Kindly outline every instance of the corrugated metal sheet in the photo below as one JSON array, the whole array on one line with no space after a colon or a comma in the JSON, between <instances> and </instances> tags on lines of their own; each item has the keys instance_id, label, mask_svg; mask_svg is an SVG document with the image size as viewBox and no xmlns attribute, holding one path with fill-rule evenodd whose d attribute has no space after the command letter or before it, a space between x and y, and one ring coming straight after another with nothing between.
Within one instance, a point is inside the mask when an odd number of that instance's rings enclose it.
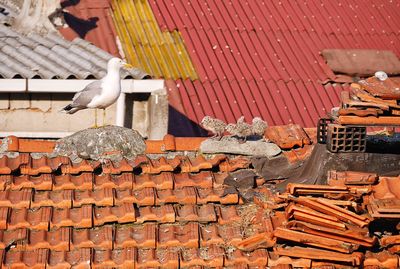
<instances>
[{"instance_id":1,"label":"corrugated metal sheet","mask_svg":"<svg viewBox=\"0 0 400 269\"><path fill-rule=\"evenodd\" d=\"M247 0L213 1L209 0L193 1L180 1L176 0L160 1L151 0L150 3L160 27L169 31L178 30L182 35L199 76L200 81L182 80L176 81L179 91L172 90L170 100L177 99L181 101L181 109L193 122L199 122L204 115L211 115L232 122L242 115L248 120L255 116L261 116L271 124L299 123L304 126L316 126L317 119L339 103L339 93L344 86L326 83L335 79L335 75L326 64L320 53L324 49L331 48L348 49L352 48L390 50L400 57L400 31L397 26L400 22L399 1L379 0L355 0L335 1L325 0L311 1L307 0L299 1L253 1Z\"/></svg>"},{"instance_id":2,"label":"corrugated metal sheet","mask_svg":"<svg viewBox=\"0 0 400 269\"><path fill-rule=\"evenodd\" d=\"M79 38L75 38L72 42L64 39L56 33L51 33L46 36L41 36L35 33L31 33L25 36L0 23L0 63L0 76L3 78L31 78L54 79L60 78L65 79L78 78L78 79L101 78L106 74L107 61L114 56L102 50L90 43ZM131 78L135 75L126 71L121 71L122 78Z\"/></svg>"},{"instance_id":3,"label":"corrugated metal sheet","mask_svg":"<svg viewBox=\"0 0 400 269\"><path fill-rule=\"evenodd\" d=\"M112 18L110 0L80 0L78 1L61 1L66 10L72 15L70 19L72 23L71 27L60 29L63 36L69 40L72 40L77 37L81 37L113 55L119 57L120 56L117 44L115 27ZM92 24L96 24L96 27L92 28Z\"/></svg>"},{"instance_id":4,"label":"corrugated metal sheet","mask_svg":"<svg viewBox=\"0 0 400 269\"><path fill-rule=\"evenodd\" d=\"M134 65L142 68L148 73L156 77L173 78L173 79L182 78L184 79L189 78L193 80L198 78L188 53L187 52L181 36L178 31L166 31L162 32L147 1L117 0L112 0L113 16L116 27L127 61Z\"/></svg>"}]
</instances>

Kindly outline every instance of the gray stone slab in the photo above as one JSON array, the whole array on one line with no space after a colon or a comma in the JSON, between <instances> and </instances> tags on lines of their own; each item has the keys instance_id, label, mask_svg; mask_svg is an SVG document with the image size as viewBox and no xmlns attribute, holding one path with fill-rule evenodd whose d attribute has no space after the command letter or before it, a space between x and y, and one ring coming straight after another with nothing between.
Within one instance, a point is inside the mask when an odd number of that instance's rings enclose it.
<instances>
[{"instance_id":1,"label":"gray stone slab","mask_svg":"<svg viewBox=\"0 0 400 269\"><path fill-rule=\"evenodd\" d=\"M273 143L267 142L261 140L257 141L248 141L242 144L238 142L238 140L230 138L224 138L218 142L218 140L208 139L202 142L200 146L200 150L202 153L213 154L221 153L234 154L253 156L258 156L271 157L276 156L281 153L281 149L277 145Z\"/></svg>"}]
</instances>

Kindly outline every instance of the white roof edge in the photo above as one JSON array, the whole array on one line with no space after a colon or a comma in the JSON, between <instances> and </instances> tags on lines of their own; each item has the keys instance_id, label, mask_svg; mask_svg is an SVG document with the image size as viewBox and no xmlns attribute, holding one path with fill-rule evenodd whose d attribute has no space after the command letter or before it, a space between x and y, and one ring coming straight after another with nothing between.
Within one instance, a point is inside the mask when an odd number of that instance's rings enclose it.
<instances>
[{"instance_id":1,"label":"white roof edge","mask_svg":"<svg viewBox=\"0 0 400 269\"><path fill-rule=\"evenodd\" d=\"M38 132L18 131L1 131L0 134L0 138L10 136L16 136L20 138L60 138L68 136L74 133L74 132Z\"/></svg>"},{"instance_id":2,"label":"white roof edge","mask_svg":"<svg viewBox=\"0 0 400 269\"><path fill-rule=\"evenodd\" d=\"M0 92L27 92L32 93L37 92L58 93L77 92L83 89L87 85L96 80L73 80L51 79L0 79ZM121 80L122 93L150 93L164 88L165 81L161 79L138 80L130 79Z\"/></svg>"}]
</instances>

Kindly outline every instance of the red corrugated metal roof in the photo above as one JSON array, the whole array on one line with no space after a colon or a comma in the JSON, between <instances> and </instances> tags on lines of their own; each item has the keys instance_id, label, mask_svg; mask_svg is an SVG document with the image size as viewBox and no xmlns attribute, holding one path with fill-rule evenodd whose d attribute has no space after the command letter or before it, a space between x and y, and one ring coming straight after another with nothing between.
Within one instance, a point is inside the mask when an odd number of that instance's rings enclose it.
<instances>
[{"instance_id":1,"label":"red corrugated metal roof","mask_svg":"<svg viewBox=\"0 0 400 269\"><path fill-rule=\"evenodd\" d=\"M304 126L315 126L317 119L339 103L339 93L343 88L339 85L322 83L336 78L334 74L326 64L320 53L324 48L343 48L384 49L393 51L400 57L400 30L396 26L400 21L400 15L395 12L400 6L398 1L347 0L334 2L328 0L314 1L239 1L235 0L229 1L182 1L172 0L159 2L152 0L150 3L161 28L180 31L200 77L200 81L178 81L179 90L171 92L171 100L179 97L188 119L198 123L204 115L211 115L232 122L242 115L248 120L255 116L261 116L271 124L299 123Z\"/></svg>"},{"instance_id":2,"label":"red corrugated metal roof","mask_svg":"<svg viewBox=\"0 0 400 269\"><path fill-rule=\"evenodd\" d=\"M400 57L400 28L399 1L381 0L343 0L339 1L321 0L316 1L304 0L259 1L245 0L213 1L209 0L189 1L168 0L162 1L148 0L161 29L167 31L177 30L181 33L200 80L184 80L168 81L172 119L177 115L190 120L180 129L190 125L187 135L201 135L200 129L196 129L196 125L204 115L215 116L229 122L234 121L243 114L249 122L254 116L263 116L271 125L293 123L297 123L307 127L316 125L317 119L339 103L339 92L343 89L342 85L325 83L335 78L334 74L326 64L320 53L325 48L354 48L391 50ZM101 23L96 30L109 32L115 29L108 24L111 20L105 6L98 15L88 14L88 9L95 9L94 3L109 3L105 0L101 1L82 0L80 4L70 10L75 14L81 14L85 18L96 16L107 21L107 25ZM105 40L93 34L92 42L109 51L105 42L115 41L115 37ZM179 134L183 135L184 130L179 130ZM83 10L76 10L80 5Z\"/></svg>"},{"instance_id":3,"label":"red corrugated metal roof","mask_svg":"<svg viewBox=\"0 0 400 269\"><path fill-rule=\"evenodd\" d=\"M76 23L74 23L74 27L79 27L78 31L83 31L89 26L83 21L86 21L93 17L96 22L97 27L88 31L86 35L80 37L89 41L98 47L116 56L120 56L116 42L116 33L111 15L109 0L81 0L79 1L62 1L62 6L63 4L67 7L65 9L71 14L76 17ZM61 34L67 39L71 40L80 35L70 27L66 28L60 29ZM70 2L77 2L75 5L72 3L70 6Z\"/></svg>"}]
</instances>

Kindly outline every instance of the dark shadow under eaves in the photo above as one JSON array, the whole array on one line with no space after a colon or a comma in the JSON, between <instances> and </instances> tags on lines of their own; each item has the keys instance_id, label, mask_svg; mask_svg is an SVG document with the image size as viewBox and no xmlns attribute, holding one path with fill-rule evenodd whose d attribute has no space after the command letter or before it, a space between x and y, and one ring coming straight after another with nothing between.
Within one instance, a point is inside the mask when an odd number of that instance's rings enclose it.
<instances>
[{"instance_id":1,"label":"dark shadow under eaves","mask_svg":"<svg viewBox=\"0 0 400 269\"><path fill-rule=\"evenodd\" d=\"M84 39L87 33L93 29L97 28L97 23L100 19L97 17L92 17L86 20L81 18L79 18L67 12L63 11L63 16L65 21L71 29L72 29L78 34L80 38ZM80 3L80 0L66 0L61 3L61 8L64 9L71 6L74 6Z\"/></svg>"}]
</instances>

